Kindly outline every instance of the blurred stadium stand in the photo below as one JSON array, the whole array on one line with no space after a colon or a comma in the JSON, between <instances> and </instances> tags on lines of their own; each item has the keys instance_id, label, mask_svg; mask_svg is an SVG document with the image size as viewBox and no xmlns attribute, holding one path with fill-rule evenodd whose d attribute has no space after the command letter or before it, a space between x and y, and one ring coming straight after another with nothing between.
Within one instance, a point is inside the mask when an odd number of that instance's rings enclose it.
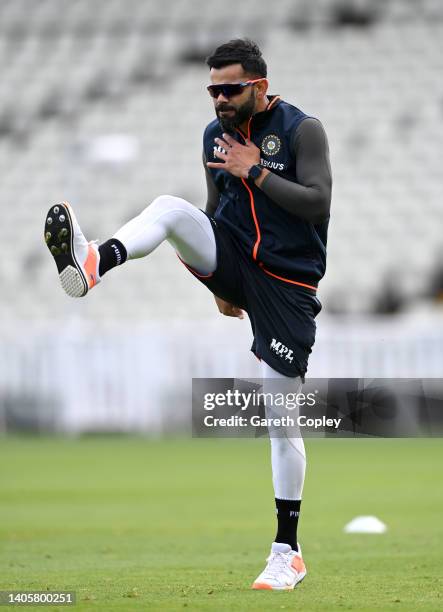
<instances>
[{"instance_id":1,"label":"blurred stadium stand","mask_svg":"<svg viewBox=\"0 0 443 612\"><path fill-rule=\"evenodd\" d=\"M69 301L57 285L57 275L42 239L44 215L50 204L66 199L72 202L87 236L103 240L161 193L172 193L204 207L205 187L200 155L203 128L213 117L212 105L204 87L209 79L204 57L219 43L233 37L248 35L259 43L269 66L270 90L322 120L329 136L334 179L333 210L330 230L328 272L321 285L320 298L337 336L342 336L349 317L437 308L443 289L432 286L441 276L443 209L443 79L443 9L441 0L284 0L274 3L249 0L212 3L205 0L32 0L0 0L0 188L2 260L0 264L0 326L5 358L20 334L34 338L40 327L46 334L81 321L97 328L158 321L158 329L167 330L170 318L186 320L190 326L216 320L226 333L207 290L194 281L165 244L149 258L113 271L85 301ZM321 359L319 346L313 359Z\"/></svg>"}]
</instances>

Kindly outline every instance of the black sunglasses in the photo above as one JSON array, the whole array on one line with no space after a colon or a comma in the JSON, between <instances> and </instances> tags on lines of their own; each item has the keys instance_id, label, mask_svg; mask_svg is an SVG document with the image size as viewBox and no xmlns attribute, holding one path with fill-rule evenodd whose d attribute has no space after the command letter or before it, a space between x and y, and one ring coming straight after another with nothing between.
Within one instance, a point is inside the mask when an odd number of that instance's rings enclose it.
<instances>
[{"instance_id":1,"label":"black sunglasses","mask_svg":"<svg viewBox=\"0 0 443 612\"><path fill-rule=\"evenodd\" d=\"M228 99L234 96L241 94L244 88L248 86L257 83L265 78L258 78L260 79L250 80L245 82L237 83L211 85L207 86L207 90L211 96L216 99L221 94Z\"/></svg>"}]
</instances>

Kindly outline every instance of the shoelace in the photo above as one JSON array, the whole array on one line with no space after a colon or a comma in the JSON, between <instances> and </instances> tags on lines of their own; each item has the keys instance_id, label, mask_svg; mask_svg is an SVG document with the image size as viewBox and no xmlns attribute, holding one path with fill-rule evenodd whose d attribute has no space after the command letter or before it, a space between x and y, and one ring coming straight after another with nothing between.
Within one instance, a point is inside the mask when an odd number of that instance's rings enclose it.
<instances>
[{"instance_id":1,"label":"shoelace","mask_svg":"<svg viewBox=\"0 0 443 612\"><path fill-rule=\"evenodd\" d=\"M288 568L288 562L289 558L287 553L278 552L274 552L267 558L267 565L264 571L264 577L273 578L283 571Z\"/></svg>"}]
</instances>

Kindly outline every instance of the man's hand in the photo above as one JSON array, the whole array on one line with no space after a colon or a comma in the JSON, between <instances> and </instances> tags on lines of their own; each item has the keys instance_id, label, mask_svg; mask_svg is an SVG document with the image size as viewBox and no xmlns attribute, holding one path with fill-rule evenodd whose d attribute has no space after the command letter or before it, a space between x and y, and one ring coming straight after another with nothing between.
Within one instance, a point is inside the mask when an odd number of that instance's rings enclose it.
<instances>
[{"instance_id":1,"label":"man's hand","mask_svg":"<svg viewBox=\"0 0 443 612\"><path fill-rule=\"evenodd\" d=\"M218 297L214 295L215 300L219 310L219 312L226 316L235 317L242 319L244 318L244 312L238 307L230 303L225 301Z\"/></svg>"},{"instance_id":2,"label":"man's hand","mask_svg":"<svg viewBox=\"0 0 443 612\"><path fill-rule=\"evenodd\" d=\"M217 158L224 161L219 163L215 162L207 162L208 168L221 168L229 172L234 176L245 179L248 177L249 169L254 165L260 163L260 149L251 141L247 139L245 145L238 142L227 133L223 133L223 138L215 138L215 143L226 151L225 153L214 148L214 153Z\"/></svg>"}]
</instances>

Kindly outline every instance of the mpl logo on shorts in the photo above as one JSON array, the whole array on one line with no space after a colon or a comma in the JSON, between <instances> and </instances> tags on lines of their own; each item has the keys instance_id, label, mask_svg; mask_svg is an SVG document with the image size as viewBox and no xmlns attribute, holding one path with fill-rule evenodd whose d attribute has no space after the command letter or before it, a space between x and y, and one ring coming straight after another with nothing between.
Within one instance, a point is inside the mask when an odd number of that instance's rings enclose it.
<instances>
[{"instance_id":1,"label":"mpl logo on shorts","mask_svg":"<svg viewBox=\"0 0 443 612\"><path fill-rule=\"evenodd\" d=\"M277 135L272 134L266 136L263 140L261 144L261 149L263 153L269 156L275 155L280 151L281 147L281 141Z\"/></svg>"},{"instance_id":2,"label":"mpl logo on shorts","mask_svg":"<svg viewBox=\"0 0 443 612\"><path fill-rule=\"evenodd\" d=\"M293 362L293 351L280 342L273 338L270 344L271 351L272 349L279 357L283 358L291 363Z\"/></svg>"}]
</instances>

